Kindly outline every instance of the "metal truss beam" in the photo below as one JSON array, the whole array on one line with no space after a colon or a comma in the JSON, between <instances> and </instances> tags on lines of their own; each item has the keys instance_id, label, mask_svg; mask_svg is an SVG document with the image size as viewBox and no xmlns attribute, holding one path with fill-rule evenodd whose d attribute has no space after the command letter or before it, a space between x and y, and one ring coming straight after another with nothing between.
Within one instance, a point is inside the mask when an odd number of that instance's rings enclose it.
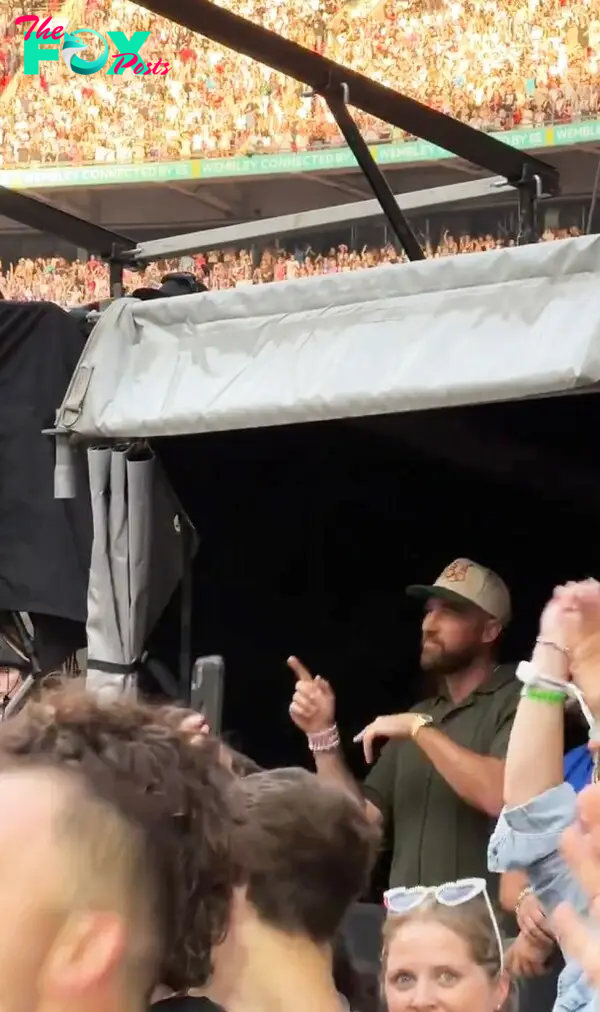
<instances>
[{"instance_id":1,"label":"metal truss beam","mask_svg":"<svg viewBox=\"0 0 600 1012\"><path fill-rule=\"evenodd\" d=\"M358 223L382 215L381 207L377 199L364 200L234 225L230 225L142 242L126 255L139 263L234 245L241 245L288 234L304 234L325 228ZM470 182L451 184L420 191L398 194L394 198L404 212L420 212L445 206L478 200L496 201L499 195L514 194L514 188L500 178L489 178Z\"/></svg>"},{"instance_id":2,"label":"metal truss beam","mask_svg":"<svg viewBox=\"0 0 600 1012\"><path fill-rule=\"evenodd\" d=\"M109 258L116 249L130 248L134 241L131 238L94 224L28 195L0 186L0 214L11 220L18 222L38 231L42 231L59 237L101 257Z\"/></svg>"}]
</instances>

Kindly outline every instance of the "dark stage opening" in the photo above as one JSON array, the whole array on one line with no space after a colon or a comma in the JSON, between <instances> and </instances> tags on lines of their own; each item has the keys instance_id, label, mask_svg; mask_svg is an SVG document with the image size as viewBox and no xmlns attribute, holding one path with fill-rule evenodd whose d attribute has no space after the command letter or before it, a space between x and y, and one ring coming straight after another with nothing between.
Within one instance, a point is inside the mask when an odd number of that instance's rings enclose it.
<instances>
[{"instance_id":1,"label":"dark stage opening","mask_svg":"<svg viewBox=\"0 0 600 1012\"><path fill-rule=\"evenodd\" d=\"M194 568L193 655L221 653L226 661L224 728L256 760L267 765L307 762L305 743L287 717L293 679L284 662L292 652L332 682L337 694L339 721L349 757L358 775L364 769L358 748L351 744L352 735L378 714L402 711L424 694L418 667L420 609L403 594L407 582L433 579L453 557L468 556L499 571L512 589L515 617L503 644L503 660L520 660L530 652L541 607L557 582L600 573L600 482L596 444L600 407L597 395L587 395L299 426L234 432L167 440L156 444L182 502L202 539ZM178 618L175 601L156 634L157 652L177 670Z\"/></svg>"}]
</instances>

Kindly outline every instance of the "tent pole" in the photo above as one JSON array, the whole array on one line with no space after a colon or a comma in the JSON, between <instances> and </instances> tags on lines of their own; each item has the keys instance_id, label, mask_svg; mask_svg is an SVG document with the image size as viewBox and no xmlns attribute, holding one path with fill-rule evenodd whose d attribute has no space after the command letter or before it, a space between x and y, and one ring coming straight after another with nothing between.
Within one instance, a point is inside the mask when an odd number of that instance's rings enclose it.
<instances>
[{"instance_id":1,"label":"tent pole","mask_svg":"<svg viewBox=\"0 0 600 1012\"><path fill-rule=\"evenodd\" d=\"M192 569L192 548L193 540L187 516L180 512L179 517L180 521L182 562L182 574L180 596L180 639L179 676L180 700L190 706L192 699L192 652L191 619L193 596Z\"/></svg>"},{"instance_id":2,"label":"tent pole","mask_svg":"<svg viewBox=\"0 0 600 1012\"><path fill-rule=\"evenodd\" d=\"M523 168L523 174L521 180L517 185L518 195L518 216L519 224L517 242L518 246L537 242L540 238L539 201L543 195L542 182L539 175L533 173L530 166L526 165Z\"/></svg>"},{"instance_id":3,"label":"tent pole","mask_svg":"<svg viewBox=\"0 0 600 1012\"><path fill-rule=\"evenodd\" d=\"M119 299L123 297L123 269L124 265L122 259L120 259L117 248L113 247L111 255L108 261L109 267L109 280L111 297L114 299Z\"/></svg>"}]
</instances>

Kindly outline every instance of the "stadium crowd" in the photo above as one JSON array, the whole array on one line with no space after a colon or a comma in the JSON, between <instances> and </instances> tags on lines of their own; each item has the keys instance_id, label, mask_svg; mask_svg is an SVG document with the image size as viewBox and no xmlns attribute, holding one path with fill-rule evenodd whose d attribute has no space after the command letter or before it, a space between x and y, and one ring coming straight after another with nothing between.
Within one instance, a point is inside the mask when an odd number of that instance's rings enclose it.
<instances>
[{"instance_id":1,"label":"stadium crowd","mask_svg":"<svg viewBox=\"0 0 600 1012\"><path fill-rule=\"evenodd\" d=\"M380 265L403 262L404 258L391 244L379 248L364 246L358 251L342 244L322 254L305 245L302 250L266 249L260 254L250 250L215 251L182 260L174 259L155 262L139 273L124 271L124 281L127 292L142 286L159 287L161 278L166 272L192 268L207 288L215 290L228 289L243 285L258 284L375 267ZM3 269L0 260L0 291L5 298L21 301L40 300L55 302L66 308L106 298L110 296L108 267L102 262L94 259L70 262L63 258L23 258ZM446 232L437 245L425 243L427 256L441 257L514 245L514 240L488 234L481 237L466 235L456 238ZM542 242L579 234L578 228L565 229L548 229L543 233Z\"/></svg>"},{"instance_id":2,"label":"stadium crowd","mask_svg":"<svg viewBox=\"0 0 600 1012\"><path fill-rule=\"evenodd\" d=\"M23 4L8 0L0 14L0 166L66 163L124 163L305 150L343 143L325 103L307 95L304 86L123 0L113 0L108 11L103 0L68 0L69 21L101 32L120 29L130 37L135 29L151 32L142 52L146 58L168 60L172 69L166 76L134 77L131 70L119 79L102 73L75 80L60 61L43 63L35 88L22 72L22 38L14 29L14 15L23 13ZM267 0L221 0L222 5L478 128L491 131L596 118L599 100L600 10L597 0L364 0L297 0L292 4ZM401 140L404 134L361 112L357 120L369 143Z\"/></svg>"}]
</instances>

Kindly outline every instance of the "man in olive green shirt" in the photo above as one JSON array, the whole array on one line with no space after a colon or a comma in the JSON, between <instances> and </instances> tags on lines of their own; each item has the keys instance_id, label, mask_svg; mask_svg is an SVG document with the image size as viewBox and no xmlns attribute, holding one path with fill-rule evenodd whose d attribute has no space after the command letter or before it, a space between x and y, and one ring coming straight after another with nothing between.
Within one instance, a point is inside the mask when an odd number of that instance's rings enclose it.
<instances>
[{"instance_id":1,"label":"man in olive green shirt","mask_svg":"<svg viewBox=\"0 0 600 1012\"><path fill-rule=\"evenodd\" d=\"M354 739L362 742L367 761L372 762L374 741L388 739L362 787L355 782L343 759L335 717L335 697L329 684L320 677L314 678L295 657L288 661L297 678L290 714L295 724L306 733L319 776L336 781L364 798L370 815L392 833L393 852L390 885L433 885L463 877L491 877L487 871L487 845L492 825L502 808L504 759L520 691L513 667L497 666L494 659L498 639L511 616L510 596L507 587L494 572L467 559L458 559L446 568L434 584L408 587L407 593L426 602L422 628L421 670L437 677L438 693L406 713L378 717ZM497 892L495 875L491 878L492 894Z\"/></svg>"}]
</instances>

